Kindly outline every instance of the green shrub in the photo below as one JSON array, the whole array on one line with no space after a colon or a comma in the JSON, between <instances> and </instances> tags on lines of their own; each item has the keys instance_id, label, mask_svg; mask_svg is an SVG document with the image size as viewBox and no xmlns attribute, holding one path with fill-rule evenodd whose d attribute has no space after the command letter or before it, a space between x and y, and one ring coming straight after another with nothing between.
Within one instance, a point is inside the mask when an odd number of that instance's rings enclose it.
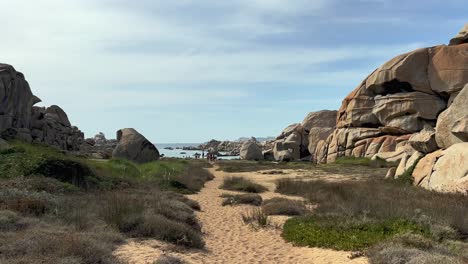
<instances>
[{"instance_id":1,"label":"green shrub","mask_svg":"<svg viewBox=\"0 0 468 264\"><path fill-rule=\"evenodd\" d=\"M263 201L262 210L268 215L279 215L294 216L303 215L307 213L307 209L303 201L295 200L284 198L277 198L279 197Z\"/></svg>"},{"instance_id":2,"label":"green shrub","mask_svg":"<svg viewBox=\"0 0 468 264\"><path fill-rule=\"evenodd\" d=\"M335 162L335 164L346 165L356 165L365 166L373 168L387 168L396 166L399 165L393 162L388 162L385 160L381 158L377 157L375 159L371 159L366 157L357 157L349 156L347 157L339 157Z\"/></svg>"},{"instance_id":3,"label":"green shrub","mask_svg":"<svg viewBox=\"0 0 468 264\"><path fill-rule=\"evenodd\" d=\"M394 219L405 219L418 222L430 228L441 226L451 227L461 234L467 234L468 226L468 197L462 194L439 193L412 186L398 184L393 181L377 180L341 182L307 181L307 182L290 179L278 180L276 191L288 195L295 195L304 197L308 201L317 205L314 213L320 215L334 215L352 218L366 217L377 220Z\"/></svg>"},{"instance_id":4,"label":"green shrub","mask_svg":"<svg viewBox=\"0 0 468 264\"><path fill-rule=\"evenodd\" d=\"M222 206L231 205L248 204L256 206L260 206L261 205L263 200L261 196L257 194L244 194L234 195L228 194L224 194L220 196L224 198L224 199L222 203Z\"/></svg>"},{"instance_id":5,"label":"green shrub","mask_svg":"<svg viewBox=\"0 0 468 264\"><path fill-rule=\"evenodd\" d=\"M223 183L220 187L222 189L234 191L239 191L253 193L261 193L266 191L269 190L265 187L252 181L252 180L241 177L228 177L224 178Z\"/></svg>"},{"instance_id":6,"label":"green shrub","mask_svg":"<svg viewBox=\"0 0 468 264\"><path fill-rule=\"evenodd\" d=\"M396 235L410 232L429 236L429 229L410 221L399 219L391 219L379 221L371 221L364 219L348 219L341 217L334 217L330 216L326 217L312 216L307 217L298 217L287 220L284 226L283 237L287 240L297 245L315 247L332 248L338 250L362 250L379 242Z\"/></svg>"}]
</instances>

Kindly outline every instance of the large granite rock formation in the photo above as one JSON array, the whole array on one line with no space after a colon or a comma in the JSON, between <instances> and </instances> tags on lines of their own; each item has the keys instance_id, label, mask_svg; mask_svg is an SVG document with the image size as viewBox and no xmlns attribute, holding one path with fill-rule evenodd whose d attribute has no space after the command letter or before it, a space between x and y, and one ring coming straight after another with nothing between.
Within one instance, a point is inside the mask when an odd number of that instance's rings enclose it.
<instances>
[{"instance_id":1,"label":"large granite rock formation","mask_svg":"<svg viewBox=\"0 0 468 264\"><path fill-rule=\"evenodd\" d=\"M112 154L113 158L120 158L129 160L134 162L141 163L149 162L158 160L160 156L158 149L148 140L142 135L132 128L125 128L117 131L117 139L118 143Z\"/></svg>"},{"instance_id":2,"label":"large granite rock formation","mask_svg":"<svg viewBox=\"0 0 468 264\"><path fill-rule=\"evenodd\" d=\"M449 45L458 45L464 43L468 43L468 23L464 25L464 26L460 31L455 37L451 39Z\"/></svg>"},{"instance_id":3,"label":"large granite rock formation","mask_svg":"<svg viewBox=\"0 0 468 264\"><path fill-rule=\"evenodd\" d=\"M316 155L315 151L317 145L321 140L325 140L333 131L335 127L337 111L325 110L309 113L305 118L302 123L293 124L284 129L278 137L272 143L273 147L272 151L275 160L280 161L290 161L302 159L316 160ZM270 155L270 151L266 151L267 154Z\"/></svg>"},{"instance_id":4,"label":"large granite rock formation","mask_svg":"<svg viewBox=\"0 0 468 264\"><path fill-rule=\"evenodd\" d=\"M448 158L440 158L441 154L453 157L438 149L448 149L468 140L468 23L461 32L451 41L449 46L443 45L420 49L400 55L383 64L359 84L344 100L338 112L335 129L326 140L312 143L311 149L315 146L315 161L319 163L334 162L337 158L345 156L367 157L375 159L379 157L389 161L400 162L399 166L387 174L397 177L416 165L414 172L415 184L432 189L440 189L461 190L457 187L442 188L446 183L431 181L426 184L422 183L423 179L440 178L443 172L450 172L440 169L448 164ZM467 155L459 155L463 162L468 164ZM462 173L445 177L463 178ZM442 165L433 170L439 157ZM458 180L451 183L462 184ZM460 154L460 145L456 149ZM465 184L461 189L467 190Z\"/></svg>"},{"instance_id":5,"label":"large granite rock formation","mask_svg":"<svg viewBox=\"0 0 468 264\"><path fill-rule=\"evenodd\" d=\"M76 127L71 125L69 120L65 112L59 107L54 105L47 108L43 107L33 107L31 123L30 127L31 131L31 135L34 142L44 143L50 146L54 146L66 150L77 151L84 141L84 134Z\"/></svg>"},{"instance_id":6,"label":"large granite rock formation","mask_svg":"<svg viewBox=\"0 0 468 264\"><path fill-rule=\"evenodd\" d=\"M255 160L259 161L264 159L261 147L258 145L256 141L251 140L242 144L242 146L240 150L240 158L246 160Z\"/></svg>"},{"instance_id":7,"label":"large granite rock formation","mask_svg":"<svg viewBox=\"0 0 468 264\"><path fill-rule=\"evenodd\" d=\"M468 44L462 44L451 46L438 46L420 49L398 56L384 64L367 77L356 89L345 98L338 113L337 122L337 128L316 152L325 157L318 162L331 162L342 156L349 156L370 157L381 152L393 152L407 144L409 139L413 133L417 133L426 127L434 127L441 112L445 110L468 82ZM464 121L458 121L461 117L453 120L456 133L463 135ZM453 109L459 109L459 102ZM433 151L430 148L422 151Z\"/></svg>"},{"instance_id":8,"label":"large granite rock formation","mask_svg":"<svg viewBox=\"0 0 468 264\"><path fill-rule=\"evenodd\" d=\"M435 137L437 144L440 148L447 148L454 144L468 141L468 82L460 93L456 97L451 105L443 112L439 116L437 121ZM468 63L468 53L467 55L467 65Z\"/></svg>"},{"instance_id":9,"label":"large granite rock formation","mask_svg":"<svg viewBox=\"0 0 468 264\"><path fill-rule=\"evenodd\" d=\"M413 177L416 185L432 190L446 192L459 192L468 193L468 142L454 144L445 150L438 150L424 157L417 165L413 173Z\"/></svg>"},{"instance_id":10,"label":"large granite rock formation","mask_svg":"<svg viewBox=\"0 0 468 264\"><path fill-rule=\"evenodd\" d=\"M19 139L29 143L34 142L42 143L66 150L78 150L83 141L84 135L79 129L71 125L65 112L59 107L54 105L47 108L33 106L41 100L32 94L30 87L23 74L17 71L10 65L4 64L0 64L0 136L6 139Z\"/></svg>"}]
</instances>

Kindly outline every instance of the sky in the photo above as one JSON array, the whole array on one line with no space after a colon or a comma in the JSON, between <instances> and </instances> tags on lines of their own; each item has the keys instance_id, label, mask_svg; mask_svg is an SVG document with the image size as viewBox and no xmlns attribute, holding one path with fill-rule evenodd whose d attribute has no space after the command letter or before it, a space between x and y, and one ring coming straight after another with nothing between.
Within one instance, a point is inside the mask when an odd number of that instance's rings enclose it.
<instances>
[{"instance_id":1,"label":"sky","mask_svg":"<svg viewBox=\"0 0 468 264\"><path fill-rule=\"evenodd\" d=\"M324 109L338 109L343 98L376 68L396 55L422 47L445 44L468 22L468 5L465 0L281 0L98 0L0 0L2 33L0 44L0 62L10 64L25 74L34 94L43 100L40 106L59 105L66 111L72 124L78 126L88 138L101 131L113 139L117 130L126 127L134 127L154 143L172 143L205 142L212 138L224 140L252 136L276 136L289 124L300 122L309 112Z\"/></svg>"}]
</instances>

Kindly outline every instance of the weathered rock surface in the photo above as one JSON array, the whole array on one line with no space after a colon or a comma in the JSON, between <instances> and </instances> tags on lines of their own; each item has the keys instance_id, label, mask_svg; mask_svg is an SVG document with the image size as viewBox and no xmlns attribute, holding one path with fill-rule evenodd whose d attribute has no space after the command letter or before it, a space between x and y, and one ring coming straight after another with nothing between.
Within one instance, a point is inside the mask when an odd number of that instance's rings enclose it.
<instances>
[{"instance_id":1,"label":"weathered rock surface","mask_svg":"<svg viewBox=\"0 0 468 264\"><path fill-rule=\"evenodd\" d=\"M392 161L407 160L402 165L399 172L406 168L406 163L414 152L429 153L440 147L447 148L454 144L468 140L468 116L467 106L468 88L464 88L468 82L468 43L462 43L458 42L457 45L447 46L443 45L420 49L397 56L385 63L373 72L364 80L344 99L341 107L338 112L336 128L324 142L319 141L313 142L317 162L333 162L338 158L344 156L371 157L380 157ZM467 35L465 29L457 38L462 38ZM436 132L431 129L437 125Z\"/></svg>"},{"instance_id":2,"label":"weathered rock surface","mask_svg":"<svg viewBox=\"0 0 468 264\"><path fill-rule=\"evenodd\" d=\"M427 155L418 162L414 170L412 175L414 179L414 184L417 185L427 188L428 188L428 179L431 175L436 161L442 154L442 150L438 150L434 152Z\"/></svg>"},{"instance_id":3,"label":"weathered rock surface","mask_svg":"<svg viewBox=\"0 0 468 264\"><path fill-rule=\"evenodd\" d=\"M316 147L319 142L326 139L334 131L337 111L323 110L322 111L312 112L305 117L302 123L296 123L289 126L283 130L273 143L273 149L275 160L282 161L288 161L306 159L316 160Z\"/></svg>"},{"instance_id":4,"label":"weathered rock surface","mask_svg":"<svg viewBox=\"0 0 468 264\"><path fill-rule=\"evenodd\" d=\"M457 45L465 43L468 43L468 23L464 25L464 26L456 36L450 40L449 45Z\"/></svg>"},{"instance_id":5,"label":"weathered rock surface","mask_svg":"<svg viewBox=\"0 0 468 264\"><path fill-rule=\"evenodd\" d=\"M158 160L160 156L158 149L148 140L142 135L132 128L125 128L117 131L117 139L118 143L112 154L113 158L120 158L129 160L134 162L141 163L149 162Z\"/></svg>"},{"instance_id":6,"label":"weathered rock surface","mask_svg":"<svg viewBox=\"0 0 468 264\"><path fill-rule=\"evenodd\" d=\"M10 65L4 64L0 64L0 135L6 139L19 139L29 143L34 142L42 143L59 148L72 151L78 150L84 139L83 133L77 128L72 126L65 112L59 107L54 105L46 108L33 106L41 100L32 94L30 87L23 74L17 71Z\"/></svg>"},{"instance_id":7,"label":"weathered rock surface","mask_svg":"<svg viewBox=\"0 0 468 264\"><path fill-rule=\"evenodd\" d=\"M32 94L30 87L23 74L17 71L10 65L4 64L0 64L0 130L4 130L8 128L28 128L31 118L32 106L40 100Z\"/></svg>"},{"instance_id":8,"label":"weathered rock surface","mask_svg":"<svg viewBox=\"0 0 468 264\"><path fill-rule=\"evenodd\" d=\"M437 145L441 148L447 148L454 144L464 142L468 140L468 84L466 84L464 88L456 97L450 107L439 115L437 122L435 138L437 142ZM468 63L468 56L467 58L467 65Z\"/></svg>"},{"instance_id":9,"label":"weathered rock surface","mask_svg":"<svg viewBox=\"0 0 468 264\"><path fill-rule=\"evenodd\" d=\"M246 160L263 160L264 158L261 147L254 141L248 141L244 143L243 144L240 150L240 158Z\"/></svg>"},{"instance_id":10,"label":"weathered rock surface","mask_svg":"<svg viewBox=\"0 0 468 264\"><path fill-rule=\"evenodd\" d=\"M65 150L76 151L78 150L84 141L84 134L76 127L71 125L65 112L59 107L54 105L47 108L43 107L33 107L32 111L31 130L31 136L35 142L44 143L50 146L54 146Z\"/></svg>"},{"instance_id":11,"label":"weathered rock surface","mask_svg":"<svg viewBox=\"0 0 468 264\"><path fill-rule=\"evenodd\" d=\"M423 153L430 153L434 151L438 148L435 137L435 131L430 125L419 132L412 135L409 140L409 143L414 149Z\"/></svg>"},{"instance_id":12,"label":"weathered rock surface","mask_svg":"<svg viewBox=\"0 0 468 264\"><path fill-rule=\"evenodd\" d=\"M278 141L277 143L276 141L273 151L274 159L277 161L293 161L301 159L300 154L300 146L295 142L282 141Z\"/></svg>"},{"instance_id":13,"label":"weathered rock surface","mask_svg":"<svg viewBox=\"0 0 468 264\"><path fill-rule=\"evenodd\" d=\"M416 167L413 173L413 176L415 180L414 184L432 190L444 192L457 192L468 193L468 142L455 144L445 150L439 150L428 155L421 160Z\"/></svg>"}]
</instances>

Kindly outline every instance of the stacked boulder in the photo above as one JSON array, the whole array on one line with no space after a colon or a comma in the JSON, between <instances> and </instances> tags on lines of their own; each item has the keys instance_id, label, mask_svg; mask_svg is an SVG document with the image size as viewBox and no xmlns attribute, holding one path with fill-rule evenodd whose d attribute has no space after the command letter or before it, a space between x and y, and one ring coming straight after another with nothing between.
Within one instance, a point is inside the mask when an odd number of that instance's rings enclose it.
<instances>
[{"instance_id":1,"label":"stacked boulder","mask_svg":"<svg viewBox=\"0 0 468 264\"><path fill-rule=\"evenodd\" d=\"M425 176L416 175L415 184L432 189L451 191L457 189L467 181L467 173L462 171L455 175L445 176L453 179L443 184L439 181L431 181L431 175L441 175L435 172L441 168L436 165L443 155L452 155L456 151L460 156L458 161L468 164L466 149L454 145L468 141L468 102L467 98L468 68L468 45L467 40L468 24L451 42L449 46L443 45L419 49L396 57L387 62L373 72L352 92L344 100L338 112L335 130L326 140L317 144L315 154L318 163L333 162L340 157L347 156L381 158L391 161L400 162L398 168L392 170L397 178L416 165L415 174L424 166Z\"/></svg>"},{"instance_id":2,"label":"stacked boulder","mask_svg":"<svg viewBox=\"0 0 468 264\"><path fill-rule=\"evenodd\" d=\"M245 142L244 142L240 150L240 158L246 160L257 160L255 161L263 160L264 158L261 147L260 147L256 141L257 140L250 140Z\"/></svg>"},{"instance_id":3,"label":"stacked boulder","mask_svg":"<svg viewBox=\"0 0 468 264\"><path fill-rule=\"evenodd\" d=\"M114 150L112 154L113 158L126 159L138 163L144 163L159 160L160 154L157 148L147 139L133 128L125 128L117 131L117 139L118 143Z\"/></svg>"},{"instance_id":4,"label":"stacked boulder","mask_svg":"<svg viewBox=\"0 0 468 264\"><path fill-rule=\"evenodd\" d=\"M32 94L30 87L23 74L17 71L10 65L0 63L0 137L7 139L19 139L29 143L34 142L42 143L65 150L73 151L78 150L84 139L84 135L78 128L71 125L65 112L59 107L55 105L46 108L33 106L41 100Z\"/></svg>"},{"instance_id":5,"label":"stacked boulder","mask_svg":"<svg viewBox=\"0 0 468 264\"><path fill-rule=\"evenodd\" d=\"M293 124L284 129L281 134L277 137L273 143L273 149L269 151L264 151L265 159L272 157L277 161L291 161L304 159L307 160L316 160L316 147L319 142L326 139L334 130L337 111L323 110L321 111L309 113L302 123Z\"/></svg>"}]
</instances>

